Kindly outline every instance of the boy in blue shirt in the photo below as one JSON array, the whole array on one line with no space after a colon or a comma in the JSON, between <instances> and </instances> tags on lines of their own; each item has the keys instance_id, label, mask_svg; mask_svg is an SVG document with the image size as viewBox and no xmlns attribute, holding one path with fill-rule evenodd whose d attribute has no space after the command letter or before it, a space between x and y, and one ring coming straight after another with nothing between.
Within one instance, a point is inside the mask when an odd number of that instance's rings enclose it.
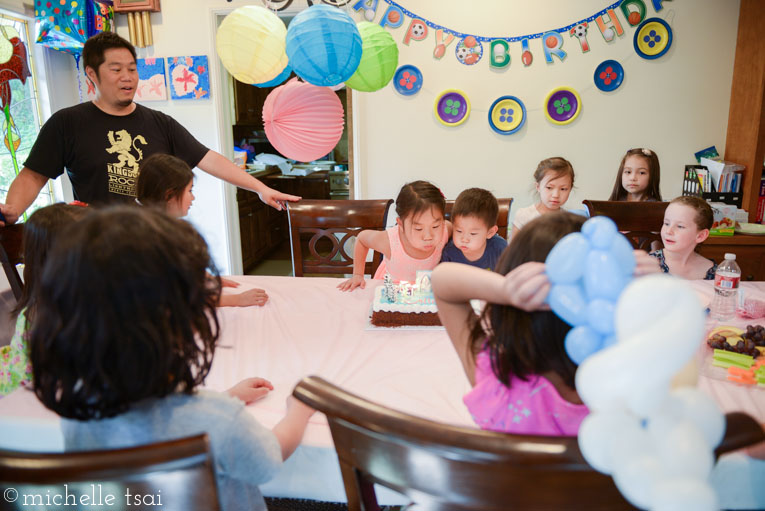
<instances>
[{"instance_id":1,"label":"boy in blue shirt","mask_svg":"<svg viewBox=\"0 0 765 511\"><path fill-rule=\"evenodd\" d=\"M453 233L452 238L445 247L442 253L441 262L455 262L472 265L481 268L493 270L501 254L507 245L507 241L497 234L498 203L493 194L485 189L477 188L471 188L460 193L456 200L450 217L453 224Z\"/></svg>"}]
</instances>

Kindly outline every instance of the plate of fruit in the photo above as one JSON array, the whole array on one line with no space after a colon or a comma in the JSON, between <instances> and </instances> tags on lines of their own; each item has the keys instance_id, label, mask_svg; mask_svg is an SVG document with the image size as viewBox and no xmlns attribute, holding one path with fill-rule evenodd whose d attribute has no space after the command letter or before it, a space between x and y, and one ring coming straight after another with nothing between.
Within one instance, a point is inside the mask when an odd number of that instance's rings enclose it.
<instances>
[{"instance_id":1,"label":"plate of fruit","mask_svg":"<svg viewBox=\"0 0 765 511\"><path fill-rule=\"evenodd\" d=\"M749 325L744 329L728 326L717 327L710 332L707 339L707 344L713 349L712 366L725 371L717 376L723 376L729 381L746 385L753 385L765 389L765 328L761 325Z\"/></svg>"}]
</instances>

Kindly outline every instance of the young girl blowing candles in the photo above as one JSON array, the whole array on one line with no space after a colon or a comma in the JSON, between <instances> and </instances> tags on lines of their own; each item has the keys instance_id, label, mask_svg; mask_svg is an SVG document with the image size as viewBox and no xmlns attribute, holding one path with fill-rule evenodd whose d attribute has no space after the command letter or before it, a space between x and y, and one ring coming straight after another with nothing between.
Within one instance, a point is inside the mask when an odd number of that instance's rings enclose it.
<instances>
[{"instance_id":1,"label":"young girl blowing candles","mask_svg":"<svg viewBox=\"0 0 765 511\"><path fill-rule=\"evenodd\" d=\"M128 447L207 433L213 453L218 490L223 510L267 509L257 485L268 481L299 443L313 410L290 398L285 417L270 431L258 423L243 405L261 398L273 388L269 382L259 378L247 378L224 393L197 390L209 372L219 333L216 311L221 283L206 271L213 268L205 242L191 225L153 209L121 206L92 212L77 225L65 231L54 246L44 270L29 339L34 391L43 404L63 417L62 426L66 451Z\"/></svg>"},{"instance_id":2,"label":"young girl blowing candles","mask_svg":"<svg viewBox=\"0 0 765 511\"><path fill-rule=\"evenodd\" d=\"M659 188L660 178L660 165L656 153L649 149L640 148L629 150L622 158L616 178L612 193L608 200L615 201L662 201Z\"/></svg>"},{"instance_id":3,"label":"young girl blowing candles","mask_svg":"<svg viewBox=\"0 0 765 511\"><path fill-rule=\"evenodd\" d=\"M687 196L681 196L672 200L665 210L663 225L661 231L661 237L664 248L649 253L658 259L663 271L686 279L695 279L714 280L717 267L715 262L704 257L695 251L697 245L706 240L713 223L713 212L708 203L699 197Z\"/></svg>"},{"instance_id":4,"label":"young girl blowing candles","mask_svg":"<svg viewBox=\"0 0 765 511\"><path fill-rule=\"evenodd\" d=\"M31 380L31 368L28 358L26 338L27 326L35 316L36 304L39 293L39 286L42 269L52 245L66 227L84 217L88 210L84 207L58 203L40 209L31 214L24 225L23 246L24 267L23 274L25 284L22 295L12 313L16 318L16 329L9 345L0 348L0 396L8 394L21 385L27 385Z\"/></svg>"},{"instance_id":5,"label":"young girl blowing candles","mask_svg":"<svg viewBox=\"0 0 765 511\"><path fill-rule=\"evenodd\" d=\"M396 225L384 231L370 230L361 231L357 237L354 252L354 262L353 277L339 284L338 288L344 291L349 291L358 287L365 288L364 269L367 254L370 248L383 254L384 258L373 278L382 279L387 271L395 281L404 281L415 282L417 270L432 270L440 261L442 251L451 234L451 224L444 219L445 199L440 190L428 181L414 181L403 186L396 200Z\"/></svg>"},{"instance_id":6,"label":"young girl blowing candles","mask_svg":"<svg viewBox=\"0 0 765 511\"><path fill-rule=\"evenodd\" d=\"M156 207L163 210L169 215L180 218L186 216L195 198L192 191L194 175L188 164L179 158L168 154L156 153L144 160L141 164L136 186L137 201L142 205ZM219 306L262 306L268 301L266 290L255 288L236 294L221 294ZM221 278L224 287L238 287L239 283L235 281Z\"/></svg>"},{"instance_id":7,"label":"young girl blowing candles","mask_svg":"<svg viewBox=\"0 0 765 511\"><path fill-rule=\"evenodd\" d=\"M562 207L568 200L575 178L573 167L568 161L560 157L553 157L541 161L534 173L535 189L539 196L539 201L532 205L518 210L514 218L511 236L515 236L524 226L532 220L544 214L560 211Z\"/></svg>"}]
</instances>

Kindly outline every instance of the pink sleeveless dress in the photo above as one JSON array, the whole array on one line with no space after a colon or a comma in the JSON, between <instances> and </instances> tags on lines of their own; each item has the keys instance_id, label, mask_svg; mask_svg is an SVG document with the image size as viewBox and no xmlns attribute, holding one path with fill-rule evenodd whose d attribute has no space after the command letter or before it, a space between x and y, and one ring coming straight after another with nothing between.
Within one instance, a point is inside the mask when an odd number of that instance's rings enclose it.
<instances>
[{"instance_id":1,"label":"pink sleeveless dress","mask_svg":"<svg viewBox=\"0 0 765 511\"><path fill-rule=\"evenodd\" d=\"M386 229L389 238L391 254L391 258L385 257L374 275L374 279L382 279L386 272L390 273L394 281L402 281L414 282L416 279L416 272L419 270L432 270L440 261L443 249L449 240L448 229L445 222L443 226L444 231L440 243L435 248L434 252L428 257L424 259L417 259L410 256L405 251L400 238L400 233L398 225Z\"/></svg>"}]
</instances>

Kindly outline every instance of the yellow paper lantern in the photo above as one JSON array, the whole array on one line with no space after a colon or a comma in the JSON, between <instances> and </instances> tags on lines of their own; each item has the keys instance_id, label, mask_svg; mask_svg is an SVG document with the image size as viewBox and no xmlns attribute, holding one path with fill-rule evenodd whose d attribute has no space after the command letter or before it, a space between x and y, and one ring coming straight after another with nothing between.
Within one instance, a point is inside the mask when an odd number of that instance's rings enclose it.
<instances>
[{"instance_id":1,"label":"yellow paper lantern","mask_svg":"<svg viewBox=\"0 0 765 511\"><path fill-rule=\"evenodd\" d=\"M277 77L289 63L285 48L286 28L282 20L270 10L260 6L244 6L236 9L226 16L217 30L216 39L216 50L224 66L235 79L244 83L252 84L266 82Z\"/></svg>"}]
</instances>

